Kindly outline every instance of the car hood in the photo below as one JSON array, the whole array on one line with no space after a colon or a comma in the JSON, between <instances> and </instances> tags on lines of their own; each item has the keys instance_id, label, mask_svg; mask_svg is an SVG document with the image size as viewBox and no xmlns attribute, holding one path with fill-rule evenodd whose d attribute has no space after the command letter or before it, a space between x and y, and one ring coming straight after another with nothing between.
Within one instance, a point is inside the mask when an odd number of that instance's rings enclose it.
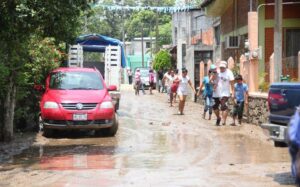
<instances>
[{"instance_id":1,"label":"car hood","mask_svg":"<svg viewBox=\"0 0 300 187\"><path fill-rule=\"evenodd\" d=\"M46 92L44 96L44 101L47 100L56 101L54 102L61 103L79 103L77 102L84 103L97 103L102 102L105 97L108 96L108 92L105 90L50 90Z\"/></svg>"}]
</instances>

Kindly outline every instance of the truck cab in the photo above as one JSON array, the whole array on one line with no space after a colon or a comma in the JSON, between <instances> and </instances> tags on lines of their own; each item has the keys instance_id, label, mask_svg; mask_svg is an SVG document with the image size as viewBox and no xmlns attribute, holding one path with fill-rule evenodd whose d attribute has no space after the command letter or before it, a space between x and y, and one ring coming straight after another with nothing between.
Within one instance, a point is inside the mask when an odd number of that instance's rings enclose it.
<instances>
[{"instance_id":1,"label":"truck cab","mask_svg":"<svg viewBox=\"0 0 300 187\"><path fill-rule=\"evenodd\" d=\"M269 91L268 96L269 116L268 123L262 124L262 127L268 131L271 139L274 141L275 146L281 146L287 143L287 131L289 123L297 108L300 104L300 99L299 95L300 91L300 83L291 83L283 82L281 83L273 83L270 87Z\"/></svg>"}]
</instances>

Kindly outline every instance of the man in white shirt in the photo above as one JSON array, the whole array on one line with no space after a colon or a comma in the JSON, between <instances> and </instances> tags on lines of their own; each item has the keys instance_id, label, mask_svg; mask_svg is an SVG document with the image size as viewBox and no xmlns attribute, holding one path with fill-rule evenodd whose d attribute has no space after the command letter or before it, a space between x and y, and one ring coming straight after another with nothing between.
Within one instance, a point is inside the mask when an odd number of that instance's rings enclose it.
<instances>
[{"instance_id":1,"label":"man in white shirt","mask_svg":"<svg viewBox=\"0 0 300 187\"><path fill-rule=\"evenodd\" d=\"M226 125L226 121L228 114L228 108L227 103L230 97L235 95L234 94L234 76L231 70L227 69L227 62L225 61L221 61L219 66L220 70L218 74L218 82L215 89L218 96L219 97L214 97L215 101L215 103L213 107L215 113L217 117L216 125L219 126L221 121L220 111L220 109L222 113L223 125ZM229 92L232 91L232 94ZM220 108L218 107L221 106Z\"/></svg>"}]
</instances>

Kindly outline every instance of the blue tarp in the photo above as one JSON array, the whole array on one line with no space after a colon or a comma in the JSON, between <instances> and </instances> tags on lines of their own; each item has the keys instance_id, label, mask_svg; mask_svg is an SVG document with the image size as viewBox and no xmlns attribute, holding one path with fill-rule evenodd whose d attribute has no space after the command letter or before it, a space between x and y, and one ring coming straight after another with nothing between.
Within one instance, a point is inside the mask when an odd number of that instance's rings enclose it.
<instances>
[{"instance_id":1,"label":"blue tarp","mask_svg":"<svg viewBox=\"0 0 300 187\"><path fill-rule=\"evenodd\" d=\"M85 35L80 35L76 40L76 44L80 44L83 48L83 51L92 52L105 52L105 48L110 45L115 46L120 46L121 48L121 65L124 69L126 66L126 60L125 53L122 42L120 40L112 38L98 34L87 34Z\"/></svg>"}]
</instances>

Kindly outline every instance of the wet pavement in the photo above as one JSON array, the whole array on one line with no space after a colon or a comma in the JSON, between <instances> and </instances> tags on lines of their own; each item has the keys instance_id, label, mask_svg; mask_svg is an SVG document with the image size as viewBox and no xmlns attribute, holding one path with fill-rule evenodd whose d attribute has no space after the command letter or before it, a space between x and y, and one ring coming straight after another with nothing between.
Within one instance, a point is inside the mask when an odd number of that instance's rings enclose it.
<instances>
[{"instance_id":1,"label":"wet pavement","mask_svg":"<svg viewBox=\"0 0 300 187\"><path fill-rule=\"evenodd\" d=\"M119 131L115 137L94 137L92 132L64 132L56 134L53 138L48 139L38 134L31 146L20 154L10 157L0 159L0 186L79 186L135 186L139 187L162 186L172 187L183 186L192 187L197 186L201 187L216 186L220 187L259 186L294 186L293 179L290 174L290 160L287 148L275 148L272 143L259 127L247 124L235 127L229 126L215 127L214 120L210 121L201 119L202 109L200 105L191 102L187 103L184 116L177 115L176 107L171 108L167 102L167 95L158 93L135 96L131 86L123 86L120 109L118 113L119 117Z\"/></svg>"}]
</instances>

